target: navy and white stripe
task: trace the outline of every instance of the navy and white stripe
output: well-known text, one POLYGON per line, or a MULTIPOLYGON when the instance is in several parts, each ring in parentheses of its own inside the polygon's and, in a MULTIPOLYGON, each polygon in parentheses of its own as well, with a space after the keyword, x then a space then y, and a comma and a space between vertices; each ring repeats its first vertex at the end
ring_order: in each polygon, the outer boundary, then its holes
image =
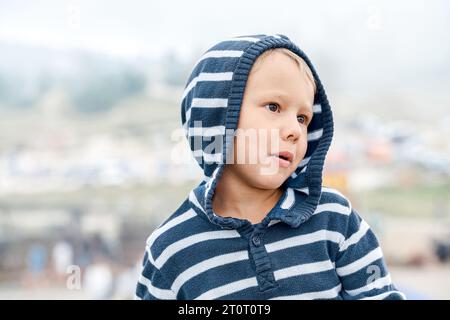
POLYGON ((187 199, 176 212, 152 233, 147 242, 147 250, 144 258, 142 271, 136 291, 136 299, 349 299, 405 299, 405 295, 397 290, 386 267, 378 241, 368 225, 351 206, 350 202, 336 190, 323 187, 320 201, 313 215, 297 228, 293 228, 285 214, 301 206, 307 195, 288 187, 279 202, 260 226, 245 225, 237 229, 224 230, 209 222, 194 192, 190 194, 191 202, 187 199), (254 234, 259 234, 260 245, 255 247, 254 234))
POLYGON ((235 37, 218 43, 205 52, 196 63, 183 91, 181 103, 181 120, 194 157, 204 171, 204 178, 191 192, 182 205, 150 235, 147 241, 142 271, 136 290, 136 299, 403 299, 404 295, 396 289, 389 274, 377 239, 368 225, 352 207, 350 202, 339 191, 322 187, 322 171, 325 157, 331 142, 333 133, 332 113, 324 89, 316 72, 308 57, 286 36, 278 34, 235 37), (221 176, 232 138, 226 135, 236 130, 246 82, 253 63, 259 55, 271 48, 287 48, 303 58, 312 71, 317 87, 313 108, 314 115, 308 127, 308 143, 305 157, 283 185, 283 195, 261 223, 253 225, 247 220, 216 215, 212 209, 212 200, 217 183, 221 176))

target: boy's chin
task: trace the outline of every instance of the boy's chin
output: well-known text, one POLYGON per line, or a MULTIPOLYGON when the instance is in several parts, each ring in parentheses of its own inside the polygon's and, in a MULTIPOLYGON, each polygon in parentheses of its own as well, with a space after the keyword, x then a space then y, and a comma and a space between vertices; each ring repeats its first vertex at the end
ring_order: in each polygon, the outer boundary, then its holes
POLYGON ((259 174, 256 178, 258 184, 260 188, 265 189, 276 189, 280 187, 287 179, 290 176, 285 173, 287 172, 281 172, 283 171, 273 172, 264 172, 263 170, 263 172, 259 174))

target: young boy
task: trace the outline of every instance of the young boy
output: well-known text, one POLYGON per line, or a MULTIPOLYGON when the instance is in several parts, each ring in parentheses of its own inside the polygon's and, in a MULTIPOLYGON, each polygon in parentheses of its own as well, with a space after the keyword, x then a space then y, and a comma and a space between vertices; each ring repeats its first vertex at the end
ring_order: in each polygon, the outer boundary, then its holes
POLYGON ((235 37, 218 43, 203 54, 188 80, 182 98, 182 121, 194 156, 204 172, 205 179, 190 192, 189 196, 179 208, 151 234, 147 241, 142 270, 136 290, 136 299, 386 299, 405 299, 392 282, 376 237, 367 224, 352 207, 348 199, 336 190, 322 186, 322 172, 325 156, 332 140, 333 128, 332 113, 323 87, 308 57, 286 36, 279 34, 235 37))

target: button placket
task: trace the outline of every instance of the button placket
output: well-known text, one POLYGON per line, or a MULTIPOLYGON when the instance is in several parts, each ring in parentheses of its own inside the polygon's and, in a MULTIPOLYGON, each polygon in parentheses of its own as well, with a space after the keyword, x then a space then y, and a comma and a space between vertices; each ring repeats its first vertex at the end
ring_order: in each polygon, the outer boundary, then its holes
POLYGON ((256 270, 255 269, 259 288, 263 292, 273 289, 277 286, 275 280, 274 275, 268 254, 265 248, 263 241, 263 235, 260 230, 255 230, 249 237, 250 242, 249 253, 253 260, 255 264, 256 270))

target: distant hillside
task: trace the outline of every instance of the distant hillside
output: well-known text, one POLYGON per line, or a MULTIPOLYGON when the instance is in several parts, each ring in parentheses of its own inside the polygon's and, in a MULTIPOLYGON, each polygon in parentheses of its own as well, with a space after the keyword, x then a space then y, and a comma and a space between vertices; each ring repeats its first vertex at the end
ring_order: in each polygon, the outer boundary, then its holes
POLYGON ((141 93, 150 89, 153 83, 164 83, 171 85, 181 86, 186 78, 187 69, 172 55, 168 55, 165 61, 155 61, 143 59, 130 61, 98 53, 78 50, 60 50, 4 43, 0 43, 0 109, 11 108, 32 108, 37 100, 51 90, 56 88, 66 92, 72 105, 80 112, 96 112, 107 111, 123 99, 141 93))

